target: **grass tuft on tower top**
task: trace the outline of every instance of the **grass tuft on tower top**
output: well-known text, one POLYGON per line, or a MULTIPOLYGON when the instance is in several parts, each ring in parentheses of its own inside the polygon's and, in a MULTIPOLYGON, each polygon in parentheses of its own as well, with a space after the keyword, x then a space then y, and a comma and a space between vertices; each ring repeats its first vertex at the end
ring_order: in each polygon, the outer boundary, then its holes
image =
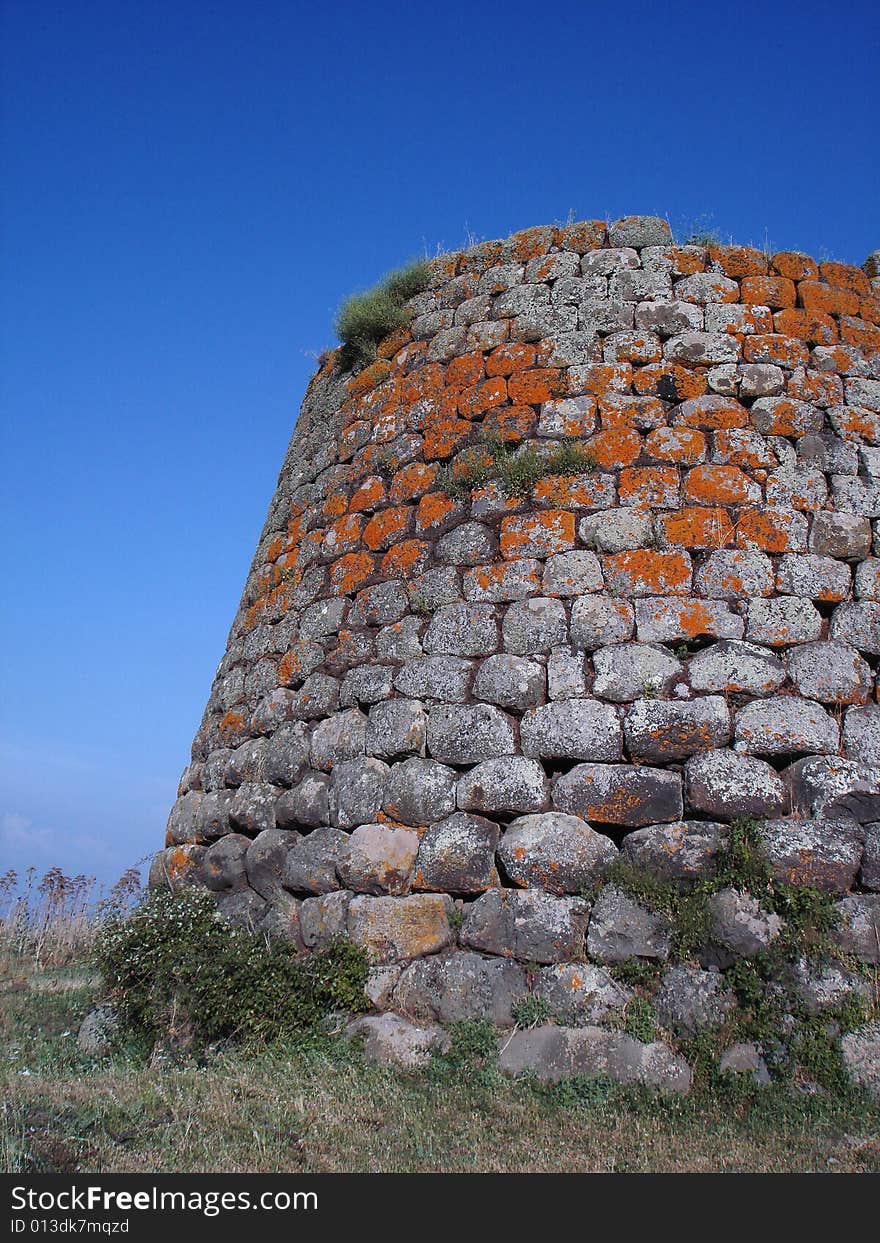
POLYGON ((352 371, 366 366, 376 358, 378 344, 393 332, 407 323, 410 319, 404 303, 428 287, 431 275, 430 264, 424 260, 416 260, 405 267, 392 272, 371 290, 354 294, 343 303, 337 315, 335 327, 342 345, 339 361, 343 371, 352 371))

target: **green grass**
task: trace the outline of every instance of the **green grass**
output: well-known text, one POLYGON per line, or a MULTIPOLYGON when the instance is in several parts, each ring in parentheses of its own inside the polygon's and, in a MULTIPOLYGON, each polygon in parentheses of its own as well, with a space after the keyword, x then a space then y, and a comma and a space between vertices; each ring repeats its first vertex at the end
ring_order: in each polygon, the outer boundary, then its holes
POLYGON ((367 365, 376 358, 378 345, 392 333, 410 322, 405 303, 427 287, 431 274, 430 266, 426 261, 418 260, 390 274, 377 286, 370 290, 352 295, 342 305, 337 315, 335 327, 342 345, 339 361, 343 371, 350 371, 367 365))
POLYGON ((97 989, 86 972, 49 973, 9 971, 0 978, 0 1076, 5 1104, 0 1115, 0 1161, 8 1172, 126 1172, 687 1171, 880 1171, 880 1110, 857 1093, 802 1095, 776 1085, 760 1089, 733 1079, 687 1098, 666 1098, 599 1078, 577 1079, 554 1085, 505 1080, 493 1060, 500 1036, 480 1021, 454 1025, 452 1050, 421 1073, 408 1075, 366 1065, 358 1049, 328 1035, 252 1051, 232 1047, 160 1068, 150 1068, 148 1047, 134 1043, 96 1060, 78 1053, 75 1032, 97 989))

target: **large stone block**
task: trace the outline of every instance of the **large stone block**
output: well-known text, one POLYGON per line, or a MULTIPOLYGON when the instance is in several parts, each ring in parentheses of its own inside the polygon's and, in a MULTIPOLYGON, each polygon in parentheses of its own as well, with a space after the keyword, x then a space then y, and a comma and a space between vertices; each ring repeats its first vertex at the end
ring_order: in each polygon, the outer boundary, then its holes
POLYGON ((452 900, 445 894, 420 894, 404 897, 376 897, 360 895, 353 898, 349 907, 348 936, 372 957, 381 962, 405 961, 435 953, 452 943, 453 937, 451 922, 453 911, 452 900))
POLYGON ((671 926, 668 919, 639 905, 622 890, 612 885, 606 887, 594 904, 590 920, 587 942, 590 957, 604 963, 621 962, 633 957, 665 960, 669 956, 671 926))
POLYGON ((438 891, 459 895, 479 894, 499 882, 495 865, 495 852, 498 844, 500 831, 498 825, 483 817, 459 812, 451 815, 430 826, 421 837, 413 875, 413 887, 418 890, 438 891))
POLYGON ((457 775, 453 769, 434 760, 413 757, 393 765, 387 780, 385 790, 384 810, 396 820, 408 825, 430 825, 454 812, 457 775))
POLYGON ((536 760, 513 756, 483 761, 461 777, 458 782, 456 795, 458 807, 465 811, 484 812, 488 814, 531 813, 544 811, 550 806, 550 784, 542 767, 536 760))
POLYGON ((639 1084, 656 1088, 663 1093, 687 1094, 691 1089, 692 1073, 685 1061, 660 1042, 644 1044, 623 1033, 592 1026, 570 1028, 548 1025, 516 1032, 504 1045, 499 1060, 501 1072, 513 1076, 528 1074, 544 1082, 555 1082, 577 1076, 610 1078, 624 1084, 639 1084))
POLYGON ((419 847, 419 836, 411 830, 375 823, 356 827, 340 851, 337 863, 337 872, 344 886, 357 893, 401 895, 409 891, 410 880, 419 847))
POLYGON ((641 643, 622 643, 602 647, 593 654, 594 677, 593 691, 595 695, 613 702, 631 702, 646 694, 657 695, 664 693, 683 672, 683 665, 664 648, 641 643))
POLYGON ((428 710, 427 749, 436 761, 456 765, 467 765, 476 763, 484 759, 516 754, 517 746, 516 733, 512 719, 496 707, 488 704, 466 705, 439 705, 428 710))
POLYGON ((551 703, 529 710, 523 715, 520 727, 523 753, 528 756, 606 761, 619 760, 622 754, 623 735, 619 718, 613 708, 593 700, 572 698, 551 703))
POLYGON ((656 823, 681 820, 683 808, 681 777, 677 773, 644 766, 587 763, 575 765, 570 771, 559 776, 554 783, 552 793, 554 807, 592 822, 637 828, 656 823))
POLYGON ((460 933, 461 944, 485 952, 526 962, 550 963, 582 959, 584 955, 584 938, 590 911, 589 903, 580 898, 553 896, 540 890, 491 889, 469 905, 460 933))
POLYGON ((590 887, 607 872, 617 857, 618 851, 611 839, 594 831, 584 820, 558 812, 548 812, 543 814, 525 815, 513 821, 503 835, 498 850, 498 857, 506 873, 516 884, 530 888, 541 888, 553 894, 576 894, 590 887))
POLYGON ((727 750, 710 750, 691 757, 684 767, 686 800, 689 809, 730 820, 743 816, 763 817, 781 813, 786 809, 789 801, 785 784, 769 763, 751 755, 743 755, 727 750))
POLYGON ((716 857, 727 842, 727 825, 706 821, 680 821, 667 824, 652 825, 627 834, 621 846, 622 856, 638 870, 653 874, 661 878, 678 881, 703 879, 714 874, 716 869, 716 857))
POLYGON ((680 702, 670 701, 640 700, 629 709, 624 722, 624 734, 627 753, 633 759, 661 764, 684 759, 702 749, 724 747, 731 739, 730 711, 724 698, 720 696, 703 696, 692 700, 680 702))
POLYGON ((461 951, 447 955, 419 959, 409 964, 402 973, 393 994, 393 1006, 404 1015, 419 1022, 437 1020, 443 1024, 476 1019, 488 1019, 501 1026, 510 1026, 513 1022, 512 1008, 528 994, 528 982, 525 970, 514 962, 486 957, 475 952, 461 951))

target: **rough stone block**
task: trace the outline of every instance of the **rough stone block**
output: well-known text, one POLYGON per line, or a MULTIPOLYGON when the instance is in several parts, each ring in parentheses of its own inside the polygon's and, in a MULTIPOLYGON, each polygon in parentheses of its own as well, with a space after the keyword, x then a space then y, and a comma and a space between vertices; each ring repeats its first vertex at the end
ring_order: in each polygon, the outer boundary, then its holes
POLYGON ((630 758, 657 763, 668 763, 683 759, 702 749, 726 746, 731 737, 730 711, 724 698, 720 696, 703 696, 690 701, 668 702, 641 699, 626 714, 624 725, 625 747, 630 758))
POLYGON ((501 959, 491 959, 474 952, 465 951, 415 960, 403 970, 393 995, 393 1005, 407 1017, 422 1022, 437 1020, 442 1023, 452 1023, 475 1019, 488 1019, 500 1026, 510 1026, 513 1022, 512 1008, 528 994, 528 981, 524 969, 515 963, 501 959))
POLYGON ((839 727, 833 718, 816 703, 796 696, 784 696, 768 701, 754 701, 738 711, 734 719, 736 748, 745 753, 764 755, 783 755, 801 753, 835 753, 839 744, 839 727))
POLYGON ((707 1030, 719 1027, 726 1019, 736 1005, 735 995, 724 986, 724 977, 718 972, 711 972, 683 965, 671 967, 664 977, 655 1001, 656 1012, 662 1026, 680 1036, 692 1038, 707 1030))
POLYGON ((600 648, 593 653, 595 675, 593 689, 595 695, 613 702, 627 703, 649 693, 656 695, 666 693, 674 682, 683 675, 683 665, 664 648, 645 644, 624 642, 600 648))
POLYGON ((499 1059, 499 1067, 504 1074, 516 1076, 528 1073, 543 1082, 555 1082, 577 1076, 599 1076, 627 1084, 636 1083, 653 1087, 663 1093, 687 1094, 691 1089, 692 1073, 686 1062, 660 1042, 644 1044, 623 1033, 592 1026, 569 1028, 548 1025, 517 1032, 505 1043, 499 1059))
POLYGON ((528 888, 541 888, 553 894, 576 894, 595 883, 612 865, 618 853, 611 839, 596 832, 580 818, 555 812, 526 815, 512 822, 502 837, 498 850, 498 856, 506 873, 515 883, 528 888))
POLYGON ((504 653, 491 656, 481 662, 474 684, 474 697, 507 709, 521 711, 540 702, 544 695, 546 675, 542 665, 519 656, 504 653))
POLYGON ((456 813, 431 825, 422 836, 413 875, 413 887, 418 890, 433 890, 465 895, 478 894, 499 882, 494 862, 500 831, 496 824, 480 816, 456 813))
POLYGON ((711 750, 693 756, 687 761, 684 771, 685 778, 686 804, 689 809, 731 820, 741 816, 763 817, 782 813, 787 807, 789 799, 785 784, 770 764, 751 755, 743 755, 727 750, 711 750))
POLYGON ((422 703, 417 700, 397 698, 374 705, 370 710, 365 743, 366 755, 388 759, 396 759, 407 755, 420 754, 425 747, 427 720, 422 703))
POLYGON ((580 759, 615 761, 622 756, 623 736, 619 719, 613 708, 589 699, 567 699, 532 708, 523 715, 520 727, 524 755, 545 758, 580 759))
POLYGON ((550 785, 542 766, 535 760, 517 756, 482 761, 460 778, 456 790, 457 805, 461 810, 484 812, 488 814, 533 813, 546 810, 550 804, 550 785))
POLYGON ((681 776, 676 773, 644 766, 587 763, 575 765, 570 771, 559 776, 554 783, 552 793, 554 807, 592 822, 637 828, 652 824, 681 819, 683 809, 681 776))
POLYGON ((455 809, 455 790, 457 775, 453 769, 432 759, 413 757, 392 765, 385 788, 384 810, 397 821, 412 826, 430 825, 453 813, 455 809))
POLYGON ((625 859, 636 868, 669 880, 690 880, 707 878, 715 873, 715 857, 727 842, 727 825, 705 821, 680 821, 668 824, 652 825, 627 834, 622 843, 621 852, 625 859))
POLYGON ((584 955, 584 937, 590 910, 589 903, 580 898, 553 896, 540 890, 526 890, 492 889, 469 905, 460 934, 461 943, 474 949, 526 962, 549 963, 582 959, 584 955))
POLYGON ((477 763, 484 759, 516 754, 517 746, 516 735, 512 719, 495 706, 487 704, 470 705, 438 705, 430 708, 428 714, 427 749, 436 761, 456 765, 467 765, 477 763))
POLYGON ((535 995, 545 1002, 553 1016, 562 1024, 570 1026, 585 1026, 598 1023, 623 1011, 633 995, 631 990, 617 981, 603 968, 589 963, 567 963, 547 966, 539 970, 534 991, 535 995))
POLYGON ((846 815, 827 819, 815 819, 804 821, 794 817, 766 821, 760 828, 762 845, 777 880, 785 884, 798 887, 809 887, 842 894, 850 889, 858 873, 861 861, 864 832, 858 822, 846 815))
POLYGON ((589 956, 603 963, 621 962, 633 957, 665 960, 669 956, 671 927, 668 919, 642 907, 616 886, 607 886, 594 904, 589 925, 587 944, 589 956))
POLYGON ((405 961, 435 953, 452 943, 453 937, 451 922, 453 907, 452 900, 446 894, 418 894, 405 897, 376 897, 360 895, 353 898, 349 908, 348 933, 352 941, 379 962, 405 961))
POLYGON ((536 597, 528 600, 513 603, 506 610, 502 625, 502 636, 505 649, 516 655, 529 655, 548 652, 551 648, 567 641, 568 637, 568 627, 565 609, 560 600, 536 597))

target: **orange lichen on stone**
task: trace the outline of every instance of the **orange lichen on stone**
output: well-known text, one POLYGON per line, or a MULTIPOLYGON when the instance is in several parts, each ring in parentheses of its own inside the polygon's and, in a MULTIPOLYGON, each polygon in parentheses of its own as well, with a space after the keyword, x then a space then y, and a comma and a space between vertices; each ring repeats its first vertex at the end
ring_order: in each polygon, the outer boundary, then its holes
POLYGON ((854 293, 862 295, 870 295, 872 291, 870 281, 863 270, 854 266, 834 261, 826 261, 820 264, 820 272, 821 280, 831 286, 854 293))
POLYGON ((465 572, 465 584, 476 590, 477 598, 504 599, 518 599, 525 595, 535 593, 540 588, 541 576, 536 563, 527 559, 523 561, 506 561, 494 564, 476 566, 465 572))
POLYGON ((635 596, 675 594, 690 590, 692 569, 690 557, 685 552, 644 549, 634 549, 608 555, 603 558, 603 569, 606 583, 610 589, 635 596))
POLYGON ((382 510, 373 516, 364 528, 362 535, 363 544, 372 551, 389 547, 408 531, 413 519, 413 510, 411 506, 398 506, 382 510))
POLYGON ((346 554, 333 563, 330 569, 330 582, 334 595, 341 595, 351 594, 364 584, 371 576, 375 569, 374 558, 365 552, 346 554))
POLYGON ((842 438, 855 442, 862 441, 871 444, 880 444, 880 414, 861 407, 849 406, 843 406, 836 412, 835 423, 835 429, 842 438))
POLYGON ((446 369, 446 384, 462 387, 471 386, 480 381, 484 374, 484 362, 482 352, 474 352, 461 355, 449 362, 446 369))
POLYGON ((801 304, 807 309, 837 316, 845 315, 858 316, 860 308, 860 298, 858 294, 823 282, 815 281, 801 281, 797 287, 801 304))
POLYGON ((626 428, 649 429, 664 425, 667 421, 667 412, 662 400, 649 396, 635 396, 614 392, 610 392, 597 399, 602 429, 622 429, 626 428))
POLYGON ((609 469, 616 469, 623 466, 628 466, 637 460, 641 453, 642 439, 637 431, 625 428, 600 431, 586 441, 585 448, 599 466, 609 469))
POLYGON ((645 443, 645 451, 647 456, 656 460, 692 465, 701 461, 705 456, 707 447, 706 438, 702 431, 684 426, 658 428, 650 432, 645 443))
POLYGON ((695 550, 706 550, 726 547, 733 543, 734 527, 727 510, 719 507, 708 507, 696 506, 657 516, 656 520, 665 543, 695 550))
POLYGON ((837 375, 828 372, 808 371, 800 368, 792 374, 788 381, 787 388, 788 395, 796 400, 813 404, 825 408, 843 403, 844 394, 842 382, 837 375))
POLYGON ((859 313, 863 320, 867 320, 874 324, 880 324, 880 297, 873 295, 861 300, 859 313))
POLYGON ((324 520, 329 520, 340 517, 348 512, 349 507, 347 494, 343 492, 332 492, 325 500, 321 508, 321 514, 324 520))
POLYGON ((880 329, 865 323, 861 320, 847 317, 840 320, 840 335, 843 342, 856 348, 868 354, 880 353, 880 329))
POLYGON ((496 437, 507 443, 517 443, 532 435, 537 421, 537 416, 532 406, 514 405, 499 408, 488 412, 483 421, 483 434, 496 437))
POLYGON ((772 256, 771 262, 775 271, 780 275, 796 282, 818 278, 818 266, 810 257, 798 252, 778 252, 772 256))
POLYGON ((323 554, 328 556, 352 550, 359 545, 363 526, 363 518, 358 512, 344 516, 329 526, 325 531, 322 546, 323 554))
POLYGON ((565 373, 557 368, 523 370, 512 374, 507 381, 507 390, 511 401, 523 404, 539 404, 565 394, 565 373))
POLYGON ((676 467, 632 467, 621 470, 619 481, 619 496, 621 504, 649 507, 656 506, 666 507, 678 504, 680 485, 680 475, 676 467))
POLYGON ((806 365, 809 358, 809 349, 803 341, 783 334, 769 333, 744 337, 742 345, 745 362, 769 363, 792 369, 799 365, 806 365))
POLYGON ((422 573, 427 565, 431 549, 431 545, 424 541, 409 539, 398 544, 385 554, 380 564, 381 571, 386 577, 393 578, 399 577, 408 580, 413 576, 422 573))
POLYGON ((218 730, 221 739, 226 746, 232 746, 242 739, 246 724, 246 718, 241 714, 229 709, 224 715, 219 723, 218 730))
POLYGON ((438 466, 414 462, 404 467, 395 474, 392 480, 389 499, 394 503, 417 499, 430 489, 438 472, 438 466))
POLYGON ((768 264, 766 253, 751 247, 732 245, 710 245, 708 249, 709 258, 722 269, 725 275, 733 279, 767 274, 768 264))
POLYGON ((551 226, 537 226, 522 231, 513 235, 509 240, 511 251, 516 261, 522 263, 546 253, 558 240, 558 230, 551 226))
POLYGON ((835 343, 839 337, 836 321, 830 315, 801 309, 789 308, 774 314, 774 327, 777 333, 800 339, 816 345, 830 345, 835 343))
POLYGON ((352 512, 368 511, 377 507, 385 500, 385 487, 383 479, 378 476, 370 476, 363 480, 354 493, 350 501, 349 508, 352 512))
POLYGON ((544 557, 573 548, 575 543, 575 517, 573 513, 563 510, 549 510, 533 515, 509 517, 502 520, 500 534, 500 547, 502 555, 507 559, 537 556, 544 557))
POLYGON ((587 508, 593 509, 607 504, 608 492, 607 481, 594 474, 587 473, 577 476, 547 476, 536 482, 533 493, 536 502, 557 507, 587 508))
POLYGON ((402 406, 410 406, 421 400, 439 395, 443 388, 445 377, 444 368, 439 364, 433 363, 419 368, 401 378, 399 382, 399 389, 402 406))
POLYGON ((756 509, 740 511, 737 527, 737 547, 742 548, 755 548, 768 553, 782 553, 803 551, 806 543, 806 523, 802 516, 790 511, 770 508, 756 509))
POLYGON ((411 333, 408 327, 404 325, 394 331, 377 346, 377 353, 381 359, 390 359, 411 340, 411 333))
POLYGON ((714 439, 716 460, 726 464, 738 465, 752 471, 776 466, 776 461, 762 437, 754 437, 752 433, 744 433, 739 429, 715 432, 714 439))
POLYGON ((676 412, 675 421, 677 426, 689 427, 707 431, 727 430, 745 427, 748 423, 749 416, 747 410, 733 399, 727 400, 724 405, 713 405, 714 399, 710 397, 703 401, 698 397, 688 409, 676 412))
POLYGON ((519 342, 512 342, 498 347, 486 358, 485 371, 487 377, 508 376, 516 372, 525 370, 533 366, 536 358, 536 350, 533 345, 519 342))
POLYGON ((726 465, 700 465, 692 468, 687 474, 684 493, 685 500, 719 505, 734 505, 746 503, 754 499, 755 486, 746 474, 736 466, 726 465))
POLYGON ((606 347, 606 357, 608 357, 608 348, 613 349, 613 360, 617 362, 627 362, 639 364, 658 363, 662 357, 662 349, 659 338, 637 334, 624 334, 615 342, 606 347))
POLYGON ((569 396, 590 395, 600 397, 614 391, 623 392, 631 387, 633 374, 631 365, 626 363, 609 364, 595 363, 570 369, 568 376, 568 392, 569 396))
POLYGON ((280 536, 276 536, 270 543, 266 551, 266 561, 269 563, 276 561, 284 550, 285 542, 280 536))
POLYGON ((495 376, 463 389, 458 396, 458 410, 466 418, 473 418, 484 413, 488 410, 505 402, 507 398, 507 382, 501 377, 495 376))
POLYGON ((453 499, 441 492, 426 493, 421 499, 417 507, 415 524, 417 532, 426 532, 438 530, 461 508, 453 499))
POLYGON ((391 369, 391 363, 386 358, 378 358, 360 372, 349 379, 348 386, 348 391, 353 398, 360 397, 369 390, 379 385, 389 376, 391 369))
POLYGON ((664 363, 662 364, 650 364, 635 371, 633 375, 633 387, 636 393, 652 395, 666 401, 677 403, 704 395, 707 390, 708 384, 705 372, 686 368, 682 365, 664 363))
POLYGON ((469 422, 459 419, 444 419, 428 428, 424 438, 424 455, 427 460, 448 458, 467 441, 471 434, 472 427, 469 422))
POLYGON ((582 221, 567 225, 559 231, 559 249, 576 251, 581 254, 602 247, 606 239, 607 227, 605 221, 582 221))
POLYGON ((776 308, 795 307, 797 300, 797 285, 787 278, 776 276, 748 276, 741 281, 741 302, 747 305, 751 304, 776 308))

